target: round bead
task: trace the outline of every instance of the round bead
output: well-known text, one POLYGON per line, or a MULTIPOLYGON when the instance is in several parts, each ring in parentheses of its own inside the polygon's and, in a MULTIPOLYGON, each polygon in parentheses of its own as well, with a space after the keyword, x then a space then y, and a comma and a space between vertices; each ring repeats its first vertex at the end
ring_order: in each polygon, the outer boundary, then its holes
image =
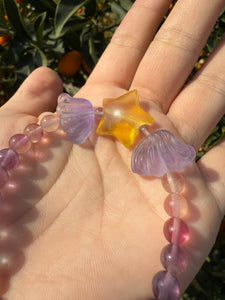
POLYGON ((182 191, 184 187, 184 179, 182 175, 176 172, 168 172, 163 176, 162 181, 163 186, 167 192, 172 193, 178 193, 182 192, 182 191))
POLYGON ((178 300, 180 296, 180 289, 179 284, 177 280, 170 272, 164 271, 159 271, 154 277, 152 283, 152 287, 154 295, 155 296, 157 300, 178 300))
POLYGON ((166 239, 171 243, 178 245, 180 245, 186 241, 189 237, 189 230, 187 225, 181 219, 177 218, 169 218, 164 225, 164 229, 163 229, 166 239))
POLYGON ((5 169, 8 170, 14 168, 17 164, 19 160, 19 156, 18 155, 13 149, 9 148, 5 149, 0 150, 0 166, 5 169))
POLYGON ((0 187, 2 187, 7 183, 9 176, 8 178, 8 174, 7 172, 4 168, 0 167, 0 187))
POLYGON ((49 115, 45 115, 40 121, 40 125, 43 129, 45 131, 49 133, 54 132, 59 128, 59 119, 57 115, 53 114, 47 114, 49 115))
POLYGON ((165 210, 170 216, 178 218, 186 215, 188 211, 188 203, 186 199, 181 195, 180 194, 172 193, 173 194, 169 194, 164 203, 164 206, 165 210))
POLYGON ((187 257, 184 251, 178 245, 172 244, 168 244, 170 245, 165 246, 162 251, 160 256, 161 262, 165 269, 167 270, 174 275, 177 276, 186 270, 188 261, 187 262, 187 257))
POLYGON ((9 147, 14 149, 17 153, 22 153, 26 152, 30 149, 31 145, 31 143, 27 135, 21 134, 17 134, 13 136, 12 136, 9 141, 9 147))
POLYGON ((41 126, 37 124, 33 123, 32 124, 28 124, 25 128, 24 130, 24 134, 28 136, 29 140, 33 143, 36 143, 40 141, 43 135, 43 130, 41 126))

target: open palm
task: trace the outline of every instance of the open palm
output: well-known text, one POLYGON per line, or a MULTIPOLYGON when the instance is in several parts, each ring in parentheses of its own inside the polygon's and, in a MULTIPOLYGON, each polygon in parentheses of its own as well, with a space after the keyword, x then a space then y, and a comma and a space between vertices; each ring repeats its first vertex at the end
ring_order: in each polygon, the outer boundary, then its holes
MULTIPOLYGON (((97 136, 94 132, 82 146, 72 145, 62 132, 47 135, 29 152, 21 156, 20 164, 12 173, 7 187, 1 192, 4 197, 1 210, 0 232, 2 276, 2 290, 7 300, 37 300, 41 299, 86 300, 135 300, 148 299, 152 296, 151 281, 155 273, 162 269, 159 256, 161 250, 167 242, 162 232, 163 224, 168 218, 163 206, 167 194, 163 188, 160 178, 144 177, 131 173, 130 162, 132 149, 127 149, 113 138, 97 136)), ((152 42, 154 34, 169 4, 169 0, 151 1, 137 0, 125 18, 86 84, 76 96, 88 99, 95 107, 102 106, 102 98, 115 98, 134 88, 138 89, 141 105, 156 119, 152 129, 164 128, 169 130, 197 150, 224 113, 225 75, 225 45, 222 41, 206 65, 187 86, 183 86, 225 2, 221 0, 212 1, 206 7, 203 0, 178 1, 177 5, 152 42)), ((188 270, 179 278, 183 291, 197 272, 214 242, 225 209, 224 192, 225 145, 223 141, 203 157, 198 163, 194 163, 183 170, 186 183, 184 195, 189 201, 189 212, 185 220, 190 230, 190 240, 184 245, 189 259, 188 270)), ((46 68, 39 68, 30 75, 10 101, 0 109, 2 139, 1 148, 7 147, 7 141, 11 135, 22 132, 25 126, 36 121, 39 114, 55 107, 57 97, 61 91, 61 82, 54 72, 46 68)))

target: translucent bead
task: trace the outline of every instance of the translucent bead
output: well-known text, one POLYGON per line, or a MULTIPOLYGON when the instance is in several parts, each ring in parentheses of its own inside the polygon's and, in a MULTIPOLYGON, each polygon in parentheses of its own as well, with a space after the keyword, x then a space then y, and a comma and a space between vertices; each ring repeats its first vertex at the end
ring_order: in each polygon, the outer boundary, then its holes
POLYGON ((133 90, 115 99, 103 99, 103 116, 96 131, 99 135, 112 135, 116 137, 125 147, 130 147, 135 139, 139 132, 139 127, 145 124, 151 125, 154 121, 152 117, 140 107, 137 90, 133 90))
POLYGON ((17 164, 19 160, 19 158, 18 154, 14 150, 10 148, 8 148, 0 150, 0 166, 3 168, 7 170, 14 168, 17 164))
POLYGON ((162 181, 163 186, 167 192, 172 193, 181 193, 184 187, 184 179, 182 175, 176 172, 168 172, 163 176, 162 181))
POLYGON ((166 199, 165 198, 164 207, 166 212, 172 217, 181 218, 185 216, 187 214, 188 210, 188 202, 182 195, 173 193, 171 195, 170 193, 166 199))
POLYGON ((0 187, 2 187, 7 183, 9 176, 8 178, 8 174, 7 172, 4 168, 0 167, 0 187))
POLYGON ((187 257, 184 251, 178 245, 172 244, 168 244, 170 245, 165 246, 162 251, 160 256, 161 262, 165 269, 169 271, 171 273, 176 276, 179 276, 179 274, 185 271, 187 267, 187 263, 188 263, 187 257))
POLYGON ((25 128, 24 130, 24 134, 28 136, 29 140, 33 143, 36 143, 40 141, 43 135, 43 130, 41 126, 37 124, 33 123, 32 124, 28 124, 25 128))
POLYGON ((60 126, 66 133, 68 138, 75 144, 80 144, 84 142, 88 137, 93 129, 95 117, 93 105, 88 100, 81 98, 73 98, 68 95, 64 93, 59 96, 58 100, 57 113, 59 117, 60 121, 60 126))
POLYGON ((196 154, 194 148, 181 142, 172 134, 166 130, 158 130, 144 138, 135 148, 132 154, 131 163, 131 167, 133 172, 143 176, 148 175, 152 175, 157 177, 161 177, 168 172, 180 172, 183 168, 194 160, 196 154))
POLYGON ((187 225, 181 219, 177 218, 171 218, 165 222, 163 231, 166 238, 169 242, 178 245, 180 245, 189 239, 189 230, 187 225))
POLYGON ((59 119, 57 115, 53 114, 47 114, 49 115, 45 115, 40 121, 40 125, 43 129, 45 131, 49 133, 57 131, 57 130, 59 127, 59 119))
POLYGON ((22 153, 26 152, 30 149, 31 145, 31 143, 27 135, 21 134, 17 134, 13 136, 12 136, 9 141, 9 147, 14 149, 17 153, 22 153))
POLYGON ((153 278, 152 285, 153 293, 157 300, 178 300, 180 296, 180 289, 179 284, 177 280, 170 272, 164 271, 159 271, 153 278))

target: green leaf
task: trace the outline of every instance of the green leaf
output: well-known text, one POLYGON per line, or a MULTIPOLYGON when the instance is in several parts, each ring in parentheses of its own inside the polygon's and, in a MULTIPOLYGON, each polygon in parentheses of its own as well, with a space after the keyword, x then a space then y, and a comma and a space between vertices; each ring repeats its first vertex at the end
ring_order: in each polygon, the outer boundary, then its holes
POLYGON ((41 49, 35 45, 32 45, 35 47, 35 51, 32 51, 32 53, 34 58, 34 62, 35 62, 37 66, 46 66, 48 65, 48 61, 46 56, 45 55, 43 51, 41 51, 41 49))
POLYGON ((43 13, 37 16, 34 22, 34 27, 37 40, 38 45, 42 45, 43 43, 43 38, 44 24, 46 17, 47 13, 45 12, 43 12, 43 13))
POLYGON ((56 37, 59 37, 61 34, 63 28, 66 23, 77 10, 87 2, 87 0, 59 0, 56 9, 54 21, 55 25, 55 33, 56 37))
POLYGON ((123 8, 124 9, 127 11, 130 9, 133 3, 131 0, 120 0, 120 4, 123 8))
POLYGON ((98 60, 98 59, 94 45, 94 42, 93 35, 90 29, 90 26, 84 28, 81 34, 81 41, 82 53, 85 61, 90 68, 93 69, 96 64, 98 60))
POLYGON ((56 5, 54 1, 52 0, 29 0, 29 2, 35 9, 35 11, 39 12, 43 12, 43 11, 47 12, 47 14, 53 17, 55 13, 56 5))
POLYGON ((9 20, 9 21, 17 34, 25 38, 31 39, 31 35, 21 15, 18 7, 15 1, 13 0, 2 0, 4 1, 4 5, 5 11, 9 20))
POLYGON ((119 19, 122 20, 126 14, 126 11, 119 5, 115 2, 112 2, 111 4, 111 8, 113 12, 117 15, 118 15, 119 19))

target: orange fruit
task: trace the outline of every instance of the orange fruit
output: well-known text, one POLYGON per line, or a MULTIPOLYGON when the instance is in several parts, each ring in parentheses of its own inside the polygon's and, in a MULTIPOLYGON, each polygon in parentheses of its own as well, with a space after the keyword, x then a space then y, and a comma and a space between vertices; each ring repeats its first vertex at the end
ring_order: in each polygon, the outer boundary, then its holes
POLYGON ((71 76, 75 74, 79 69, 82 63, 83 58, 81 53, 76 50, 72 50, 64 55, 59 61, 58 64, 58 69, 60 73, 66 76, 71 76))
POLYGON ((3 45, 9 42, 11 38, 9 35, 5 34, 2 36, 0 36, 0 45, 3 45))

